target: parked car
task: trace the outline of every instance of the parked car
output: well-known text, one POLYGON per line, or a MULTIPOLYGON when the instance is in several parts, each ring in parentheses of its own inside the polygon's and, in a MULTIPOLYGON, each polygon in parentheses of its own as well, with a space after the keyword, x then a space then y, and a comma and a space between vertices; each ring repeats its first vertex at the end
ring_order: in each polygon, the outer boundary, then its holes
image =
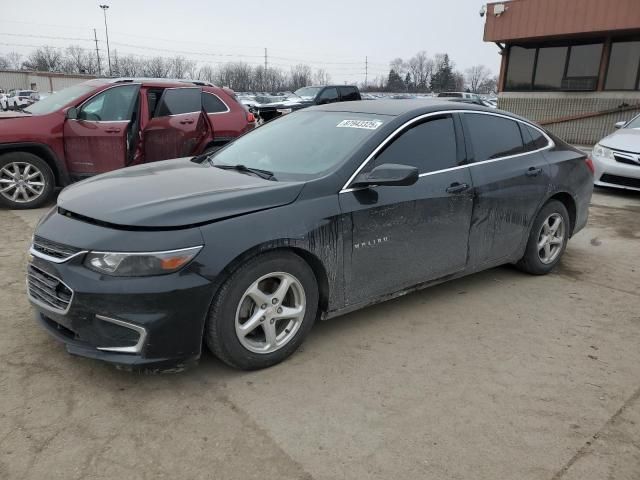
POLYGON ((465 92, 441 92, 436 96, 439 98, 456 98, 473 99, 480 98, 479 95, 473 93, 465 92))
POLYGON ((0 204, 13 208, 35 208, 47 202, 56 186, 65 186, 75 181, 126 166, 201 153, 221 146, 255 127, 255 118, 236 101, 231 90, 216 87, 208 83, 158 79, 96 79, 76 85, 50 95, 20 112, 0 114, 0 204))
POLYGON ((8 97, 4 90, 0 89, 0 110, 5 111, 9 110, 8 109, 8 97))
POLYGON ((260 97, 256 97, 260 105, 253 106, 251 111, 255 113, 259 118, 265 122, 286 114, 314 105, 320 105, 338 102, 353 101, 361 100, 360 92, 356 86, 342 85, 331 85, 327 86, 310 86, 301 88, 295 91, 293 95, 284 96, 280 102, 271 101, 264 103, 259 101, 260 97))
POLYGON ((29 106, 33 103, 31 100, 31 95, 36 92, 33 90, 11 90, 7 100, 8 104, 8 108, 12 110, 19 110, 29 106))
POLYGON ((200 357, 203 342, 225 363, 244 370, 267 367, 286 359, 302 342, 317 318, 330 318, 421 288, 509 262, 532 274, 547 274, 558 264, 569 238, 585 226, 593 184, 593 167, 586 155, 522 118, 482 107, 438 101, 381 100, 319 106, 293 113, 253 131, 213 154, 138 166, 108 173, 64 189, 54 208, 37 225, 28 270, 28 294, 43 327, 66 344, 68 352, 130 367, 159 368, 184 367, 200 357))
POLYGON ((593 149, 592 156, 595 166, 595 185, 613 187, 631 190, 640 191, 640 114, 628 122, 620 122, 616 124, 617 131, 601 140, 593 149))

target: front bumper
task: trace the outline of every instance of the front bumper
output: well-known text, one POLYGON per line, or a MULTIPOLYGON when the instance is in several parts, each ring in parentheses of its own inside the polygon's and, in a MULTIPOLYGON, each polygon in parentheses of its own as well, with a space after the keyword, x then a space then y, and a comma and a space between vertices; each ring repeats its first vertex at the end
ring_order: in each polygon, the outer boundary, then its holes
POLYGON ((111 277, 94 272, 82 266, 83 253, 63 263, 55 263, 33 256, 28 267, 27 287, 30 301, 36 312, 36 319, 53 336, 64 343, 68 352, 75 355, 101 360, 132 369, 181 369, 197 361, 201 353, 203 328, 213 291, 210 281, 198 274, 198 264, 194 263, 173 274, 149 277, 111 277))
POLYGON ((637 191, 640 191, 640 164, 636 165, 628 163, 623 163, 614 159, 605 158, 597 155, 593 155, 595 171, 595 184, 599 186, 603 186, 619 188, 637 191))

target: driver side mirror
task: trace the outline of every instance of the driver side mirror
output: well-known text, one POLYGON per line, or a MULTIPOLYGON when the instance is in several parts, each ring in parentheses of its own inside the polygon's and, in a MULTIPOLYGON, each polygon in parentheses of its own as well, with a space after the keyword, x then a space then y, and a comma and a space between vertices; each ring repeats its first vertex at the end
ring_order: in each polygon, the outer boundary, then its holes
POLYGON ((388 186, 409 186, 415 184, 419 177, 418 168, 399 164, 391 164, 389 163, 380 165, 376 167, 368 173, 364 173, 357 175, 350 187, 388 186))
POLYGON ((627 122, 623 121, 619 121, 621 122, 616 122, 614 126, 615 126, 616 129, 620 129, 624 127, 625 126, 627 122))
POLYGON ((78 117, 78 109, 75 107, 70 107, 66 112, 66 118, 69 119, 77 119, 78 117))

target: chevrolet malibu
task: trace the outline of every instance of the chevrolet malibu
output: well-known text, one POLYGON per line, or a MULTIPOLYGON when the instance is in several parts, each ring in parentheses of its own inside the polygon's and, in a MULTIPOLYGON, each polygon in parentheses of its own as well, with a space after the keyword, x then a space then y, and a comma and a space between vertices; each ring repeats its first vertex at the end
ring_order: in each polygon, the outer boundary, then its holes
POLYGON ((41 325, 65 344, 70 353, 111 362, 129 368, 158 369, 184 368, 198 359, 205 344, 221 361, 240 369, 257 369, 273 365, 293 354, 318 319, 327 319, 431 285, 511 262, 530 274, 547 274, 558 264, 570 237, 585 226, 593 183, 593 165, 585 155, 525 119, 491 109, 446 101, 406 101, 350 102, 314 107, 288 115, 244 136, 214 154, 137 166, 101 175, 66 188, 36 228, 28 268, 28 295, 41 325))

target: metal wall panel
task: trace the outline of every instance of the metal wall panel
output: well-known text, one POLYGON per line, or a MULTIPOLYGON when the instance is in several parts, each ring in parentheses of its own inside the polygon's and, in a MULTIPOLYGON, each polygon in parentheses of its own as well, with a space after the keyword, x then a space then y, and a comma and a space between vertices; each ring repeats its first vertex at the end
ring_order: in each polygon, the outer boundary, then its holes
POLYGON ((640 0, 512 0, 508 2, 496 2, 488 4, 486 18, 484 40, 494 42, 510 42, 516 40, 530 40, 547 37, 559 37, 580 34, 612 34, 633 31, 640 32, 640 0), (499 16, 494 15, 495 4, 503 4, 507 10, 499 16))

